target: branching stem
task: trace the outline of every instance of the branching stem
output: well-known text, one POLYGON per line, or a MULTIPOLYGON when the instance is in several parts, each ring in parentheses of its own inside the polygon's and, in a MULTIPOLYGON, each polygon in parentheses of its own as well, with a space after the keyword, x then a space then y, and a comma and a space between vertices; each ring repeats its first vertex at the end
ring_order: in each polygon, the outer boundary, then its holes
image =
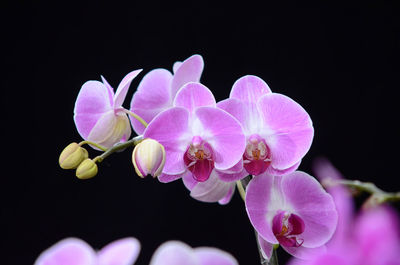
POLYGON ((118 143, 113 146, 105 151, 104 153, 98 156, 93 159, 94 162, 101 162, 107 157, 113 153, 124 149, 130 146, 134 146, 144 139, 142 135, 135 137, 128 141, 122 143, 118 143))

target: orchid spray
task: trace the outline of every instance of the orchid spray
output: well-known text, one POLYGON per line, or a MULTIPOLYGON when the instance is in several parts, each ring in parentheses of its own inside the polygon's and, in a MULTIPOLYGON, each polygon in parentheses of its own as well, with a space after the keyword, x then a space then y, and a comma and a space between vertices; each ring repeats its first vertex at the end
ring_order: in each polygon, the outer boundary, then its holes
MULTIPOLYGON (((150 174, 164 184, 181 179, 193 199, 205 202, 217 202, 222 205, 229 203, 237 187, 251 224, 254 228, 261 264, 279 264, 276 249, 280 246, 293 257, 292 264, 399 264, 397 256, 400 248, 396 213, 382 204, 400 199, 400 193, 390 193, 382 191, 372 184, 342 179, 328 162, 318 163, 316 173, 321 182, 307 173, 296 170, 312 145, 314 133, 311 117, 301 105, 289 97, 272 91, 264 80, 254 75, 246 75, 238 79, 233 85, 228 99, 217 102, 211 90, 199 81, 205 66, 201 55, 193 55, 185 60, 173 64, 173 72, 160 68, 152 70, 143 77, 133 97, 129 109, 123 106, 131 81, 140 74, 141 70, 135 70, 124 77, 115 91, 102 75, 102 81, 87 81, 82 87, 75 102, 74 121, 83 141, 69 144, 61 153, 59 163, 62 169, 75 169, 77 177, 81 179, 93 178, 99 172, 98 165, 111 154, 134 147, 132 154, 132 163, 137 175, 143 178, 150 174), (354 221, 350 197, 347 187, 371 193, 362 212, 354 221), (84 144, 102 153, 92 159, 84 144), (132 137, 132 127, 137 136, 132 137), (342 253, 347 253, 348 258, 343 258, 342 253)), ((39 256, 35 265, 84 265, 133 264, 139 254, 140 245, 138 240, 130 237, 111 243, 97 252, 81 239, 69 238, 54 245, 39 256)), ((149 264, 228 265, 238 264, 234 256, 213 247, 192 248, 182 242, 172 241, 160 245, 149 264)))

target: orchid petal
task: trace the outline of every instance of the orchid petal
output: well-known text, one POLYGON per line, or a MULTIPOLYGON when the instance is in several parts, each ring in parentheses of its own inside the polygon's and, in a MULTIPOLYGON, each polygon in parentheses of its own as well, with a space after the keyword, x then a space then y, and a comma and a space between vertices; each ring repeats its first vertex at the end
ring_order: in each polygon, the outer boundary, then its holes
POLYGON ((305 225, 305 230, 299 237, 304 240, 302 247, 318 247, 326 243, 332 236, 336 228, 338 216, 332 197, 325 191, 317 180, 304 172, 297 171, 283 177, 281 184, 282 191, 287 203, 291 206, 293 213, 299 216, 303 221, 305 225))
POLYGON ((261 97, 266 94, 271 93, 271 89, 269 87, 265 82, 265 81, 258 77, 253 75, 247 75, 238 79, 234 84, 230 93, 230 98, 235 98, 241 101, 248 102, 256 104, 261 97))
POLYGON ((207 247, 200 247, 194 249, 195 255, 197 256, 200 265, 238 265, 238 263, 234 257, 230 254, 224 251, 215 248, 207 247))
MULTIPOLYGON (((141 117, 148 123, 160 112, 172 106, 172 99, 170 95, 170 85, 172 78, 172 74, 168 70, 162 69, 155 69, 145 75, 139 84, 137 89, 132 98, 130 110, 141 117)), ((138 135, 143 133, 145 128, 141 123, 132 117, 131 119, 132 126, 138 135)))
POLYGON ((218 201, 218 202, 220 205, 224 205, 228 204, 231 200, 235 191, 236 184, 237 183, 233 182, 229 184, 231 184, 231 186, 228 192, 223 198, 218 201))
POLYGON ((279 183, 280 179, 279 177, 273 177, 266 174, 262 174, 253 178, 247 187, 245 202, 246 208, 250 221, 260 236, 269 243, 273 244, 277 244, 279 243, 272 230, 272 219, 278 211, 283 209, 283 198, 281 192, 276 188, 275 182, 279 183))
POLYGON ((108 91, 104 84, 98 81, 87 81, 82 87, 78 95, 77 99, 75 103, 74 114, 74 120, 78 131, 82 138, 86 139, 97 122, 104 113, 112 109, 109 98, 108 91))
MULTIPOLYGON (((326 248, 325 245, 320 246, 318 247, 308 248, 303 246, 293 247, 289 247, 282 245, 281 245, 283 249, 285 249, 288 253, 297 258, 305 260, 308 260, 319 254, 324 253, 326 252, 326 248)), ((315 263, 318 264, 323 264, 325 265, 325 263, 315 263)))
POLYGON ((228 173, 225 171, 216 170, 219 178, 223 181, 228 182, 236 181, 242 179, 248 175, 249 175, 245 169, 243 167, 242 170, 239 172, 228 172, 228 173))
POLYGON ((105 78, 101 75, 101 78, 104 85, 107 89, 109 97, 110 105, 111 106, 115 105, 114 104, 114 91, 110 84, 109 84, 105 78))
POLYGON ((170 175, 162 173, 159 177, 158 175, 158 180, 162 183, 167 183, 172 182, 181 178, 183 174, 174 175, 170 175))
POLYGON ((122 106, 123 103, 127 94, 129 87, 132 81, 142 70, 143 69, 139 69, 131 72, 124 77, 120 83, 115 94, 114 99, 114 106, 115 108, 121 106, 122 106))
POLYGON ((274 168, 282 170, 292 166, 303 158, 309 149, 311 145, 313 137, 313 131, 312 122, 307 112, 297 103, 288 97, 275 93, 272 93, 265 95, 259 100, 258 105, 263 115, 264 123, 266 127, 266 133, 259 135, 265 139, 267 144, 271 151, 271 164, 274 168))
POLYGON ((195 115, 202 125, 194 129, 194 134, 198 133, 212 148, 214 153, 213 154, 214 165, 216 169, 221 170, 229 169, 239 162, 242 157, 245 147, 245 137, 243 134, 241 126, 236 119, 224 111, 217 108, 207 107, 200 107, 195 111, 195 115))
POLYGON ((164 146, 166 154, 166 160, 163 171, 164 174, 172 175, 176 175, 184 173, 186 169, 183 159, 184 154, 189 145, 191 140, 191 136, 189 133, 189 113, 186 109, 179 107, 175 107, 164 111, 155 117, 151 123, 148 126, 144 132, 144 138, 151 138, 156 140, 164 146))
POLYGON ((272 255, 273 247, 274 247, 273 244, 270 243, 264 240, 261 236, 257 234, 257 239, 259 243, 259 245, 261 249, 261 253, 264 259, 269 260, 271 260, 270 259, 272 255))
POLYGON ((231 98, 218 102, 217 107, 224 110, 233 116, 239 121, 242 126, 244 134, 248 137, 253 134, 259 134, 266 131, 263 127, 263 120, 260 111, 255 103, 247 102, 242 102, 235 98, 231 98))
POLYGON ((201 265, 198 260, 193 251, 191 247, 181 242, 177 241, 169 241, 164 243, 156 250, 151 259, 150 264, 151 265, 189 265, 187 264, 194 265, 201 265))
POLYGON ((193 113, 195 109, 199 107, 204 106, 216 107, 216 102, 214 96, 210 90, 205 86, 199 83, 189 82, 183 86, 177 93, 173 105, 178 106, 186 108, 191 113, 193 113))
POLYGON ((183 183, 187 189, 191 191, 199 182, 197 181, 193 178, 193 174, 189 171, 188 171, 184 174, 182 175, 182 179, 183 183))
POLYGON ((266 171, 267 174, 275 176, 279 176, 286 175, 293 172, 297 170, 301 162, 301 160, 300 160, 292 166, 288 168, 284 169, 276 169, 271 166, 268 167, 266 171))
POLYGON ((34 265, 96 265, 96 254, 92 248, 85 242, 79 239, 75 238, 67 238, 57 243, 45 251, 39 256, 34 265))
POLYGON ((126 239, 121 239, 113 242, 109 244, 103 248, 98 252, 98 265, 132 265, 136 260, 139 254, 140 248, 140 244, 138 240, 134 238, 124 238, 126 239))
POLYGON ((178 90, 185 84, 189 82, 199 82, 203 69, 204 65, 203 58, 199 55, 193 55, 182 62, 182 64, 177 68, 171 83, 171 98, 174 98, 178 90))
POLYGON ((173 73, 177 73, 176 72, 178 69, 182 64, 182 62, 180 61, 178 61, 174 63, 173 66, 173 73))
POLYGON ((224 198, 229 191, 231 187, 231 183, 224 182, 219 179, 216 172, 215 173, 215 169, 211 174, 208 180, 204 182, 199 182, 195 185, 191 191, 190 196, 200 201, 207 202, 216 202, 224 198))

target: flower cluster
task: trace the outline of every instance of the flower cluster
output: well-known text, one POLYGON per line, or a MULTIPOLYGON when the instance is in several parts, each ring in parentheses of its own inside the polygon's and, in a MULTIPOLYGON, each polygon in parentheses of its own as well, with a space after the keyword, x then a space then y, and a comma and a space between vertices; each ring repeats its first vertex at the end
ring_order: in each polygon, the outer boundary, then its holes
MULTIPOLYGON (((140 248, 140 242, 136 239, 131 237, 125 238, 112 242, 104 247, 100 251, 95 251, 92 247, 82 240, 77 238, 69 238, 62 240, 43 252, 37 259, 34 265, 133 265, 139 256, 140 248)), ((161 245, 155 252, 149 264, 154 265, 212 265, 216 264, 221 265, 238 265, 238 263, 232 255, 216 248, 206 247, 192 248, 182 242, 176 241, 170 241, 161 245)))
MULTIPOLYGON (((271 257, 274 249, 279 245, 296 258, 311 260, 321 253, 326 253, 326 245, 335 233, 340 207, 314 177, 297 169, 310 147, 314 134, 311 118, 302 106, 289 97, 272 91, 263 79, 249 74, 239 78, 233 85, 228 99, 217 102, 211 90, 199 81, 205 66, 201 55, 194 55, 173 65, 173 73, 165 69, 154 69, 144 76, 132 98, 129 110, 122 106, 132 81, 142 70, 135 70, 124 77, 115 92, 103 76, 101 81, 88 81, 82 86, 75 104, 74 117, 77 130, 85 141, 68 145, 59 158, 60 166, 66 169, 77 168, 76 175, 83 180, 97 174, 97 163, 113 152, 135 144, 131 158, 136 172, 141 178, 150 175, 165 183, 181 179, 193 198, 205 202, 229 203, 237 185, 244 201, 248 217, 256 232, 261 254, 268 261, 271 257), (88 152, 83 147, 83 143, 105 152, 93 160, 88 158, 88 152), (131 126, 138 136, 130 140, 131 126)), ((187 260, 194 260, 186 264, 208 264, 203 253, 218 256, 214 250, 194 250, 180 243, 173 243, 158 250, 150 264, 172 264, 166 261, 173 256, 174 264, 179 264, 180 257, 168 254, 166 249, 172 249, 187 260)), ((130 247, 117 244, 113 247, 107 247, 96 254, 86 245, 80 241, 68 240, 60 246, 71 244, 83 246, 86 254, 82 256, 92 260, 97 259, 99 264, 110 264, 102 260, 130 247)), ((132 250, 126 260, 134 261, 138 251, 132 250)), ((355 226, 360 227, 369 222, 361 218, 355 226)), ((334 249, 348 248, 339 240, 334 249)), ((133 240, 127 240, 133 249, 138 249, 133 240)), ((225 264, 236 264, 232 259, 225 264)), ((343 221, 339 220, 339 230, 343 221)))

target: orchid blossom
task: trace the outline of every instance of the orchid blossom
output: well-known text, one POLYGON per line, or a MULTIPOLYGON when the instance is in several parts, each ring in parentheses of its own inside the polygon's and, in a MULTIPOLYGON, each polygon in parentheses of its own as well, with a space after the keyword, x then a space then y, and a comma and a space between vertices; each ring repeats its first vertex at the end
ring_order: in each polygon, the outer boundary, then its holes
POLYGON ((243 154, 243 162, 244 168, 249 175, 259 175, 265 172, 271 175, 280 175, 287 174, 296 170, 299 165, 301 160, 310 148, 313 137, 313 131, 312 122, 306 111, 297 103, 288 97, 277 93, 272 93, 267 84, 261 79, 255 76, 248 75, 241 78, 236 81, 233 86, 230 94, 230 98, 219 102, 217 106, 231 114, 241 122, 246 138, 246 148, 243 154))
MULTIPOLYGON (((144 119, 149 124, 157 114, 173 106, 174 99, 179 89, 185 84, 189 82, 199 82, 204 66, 203 58, 199 55, 194 55, 181 62, 176 62, 173 67, 173 74, 169 71, 161 68, 152 70, 144 76, 132 98, 130 110, 144 119)), ((135 119, 131 118, 132 127, 138 135, 143 134, 145 127, 135 119)))
POLYGON ((247 188, 245 203, 248 215, 251 222, 258 234, 261 247, 263 248, 266 258, 271 258, 272 244, 279 244, 289 253, 298 258, 306 258, 314 252, 320 250, 323 246, 332 236, 335 230, 337 223, 337 214, 332 197, 324 190, 317 180, 303 172, 297 171, 284 176, 271 176, 266 174, 260 175, 252 179, 247 188))
POLYGON ((131 127, 125 110, 122 106, 128 91, 130 85, 132 81, 142 70, 135 70, 124 77, 120 83, 115 93, 103 76, 101 77, 103 82, 95 81, 87 81, 82 87, 75 102, 74 119, 78 132, 83 138, 108 148, 121 141, 127 140, 131 134, 131 127))
POLYGON ((167 182, 180 178, 186 173, 190 174, 196 181, 203 182, 209 179, 211 173, 214 169, 223 171, 235 168, 240 161, 245 147, 245 140, 241 126, 236 119, 226 112, 216 107, 216 103, 213 95, 209 89, 200 83, 187 83, 178 92, 174 101, 174 107, 164 111, 156 116, 148 126, 144 133, 144 137, 154 139, 164 146, 166 154, 166 160, 163 172, 160 178, 167 182))

